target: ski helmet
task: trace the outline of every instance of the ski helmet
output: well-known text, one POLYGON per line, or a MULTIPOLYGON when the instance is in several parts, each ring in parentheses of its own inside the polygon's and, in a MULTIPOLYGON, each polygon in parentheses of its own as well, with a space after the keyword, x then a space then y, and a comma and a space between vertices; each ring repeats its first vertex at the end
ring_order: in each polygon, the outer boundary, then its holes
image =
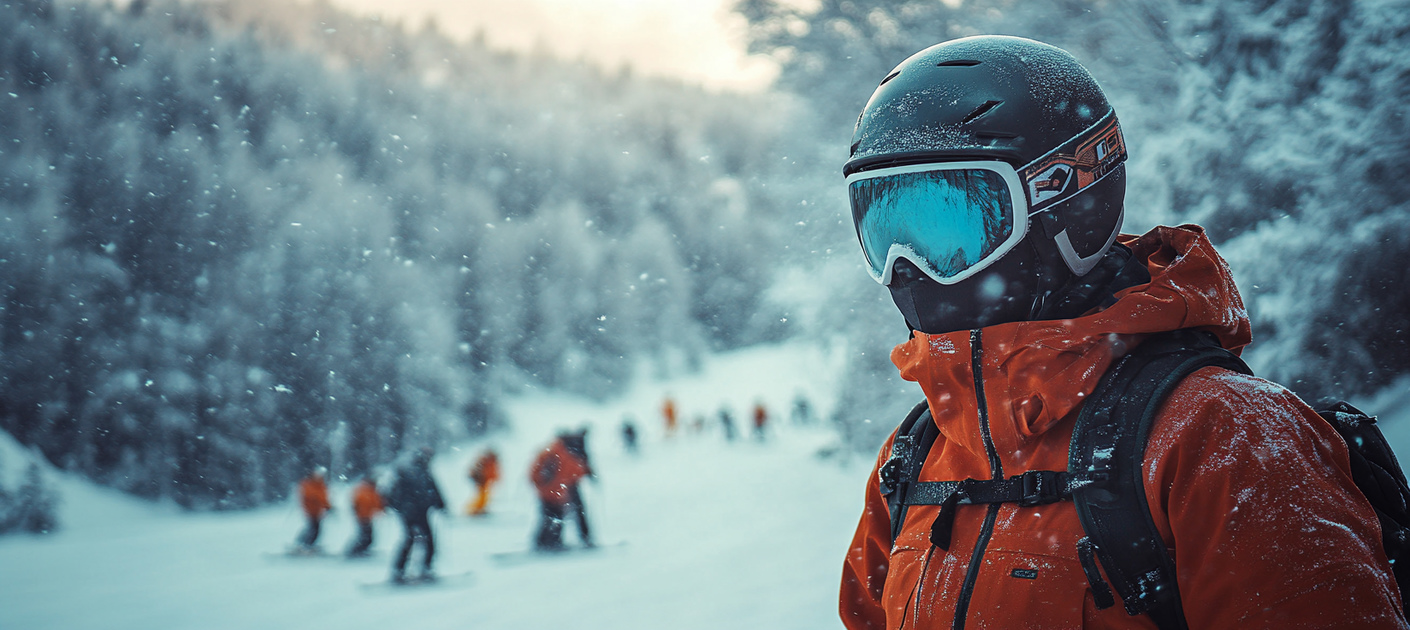
POLYGON ((1091 271, 1113 246, 1123 219, 1125 146, 1114 111, 1093 78, 1067 51, 1025 38, 977 35, 941 43, 913 55, 885 76, 859 116, 845 169, 856 230, 874 279, 887 286, 910 327, 928 333, 941 333, 1009 322, 1075 316, 1051 311, 1064 287, 1091 271))

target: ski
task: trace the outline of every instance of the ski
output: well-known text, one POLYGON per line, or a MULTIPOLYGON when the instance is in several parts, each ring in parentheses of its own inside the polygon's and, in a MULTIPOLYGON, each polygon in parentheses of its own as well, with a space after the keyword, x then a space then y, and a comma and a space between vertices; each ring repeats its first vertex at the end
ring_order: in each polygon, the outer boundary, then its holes
POLYGON ((527 549, 498 552, 490 554, 491 559, 503 566, 510 566, 540 561, 550 561, 562 558, 609 553, 626 546, 626 541, 618 541, 611 543, 589 546, 575 546, 552 550, 527 549))
POLYGON ((415 576, 409 576, 399 581, 386 580, 374 582, 367 582, 359 583, 360 588, 371 591, 386 591, 415 590, 444 587, 467 586, 473 582, 473 572, 466 571, 454 573, 435 575, 431 577, 415 576))
POLYGON ((292 547, 279 552, 266 552, 263 554, 266 558, 273 559, 332 559, 345 557, 341 554, 332 553, 319 547, 312 548, 292 547))

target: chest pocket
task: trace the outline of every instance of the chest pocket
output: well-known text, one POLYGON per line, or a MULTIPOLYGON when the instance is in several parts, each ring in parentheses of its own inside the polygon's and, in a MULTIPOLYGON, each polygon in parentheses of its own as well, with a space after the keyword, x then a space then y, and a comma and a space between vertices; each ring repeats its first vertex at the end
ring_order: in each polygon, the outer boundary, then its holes
MULTIPOLYGON (((993 534, 983 558, 967 615, 970 627, 1023 628, 1083 628, 1089 585, 1075 550, 1075 537, 1070 531, 1035 529, 1007 529, 993 534)), ((1016 518, 1024 517, 1021 511, 1016 518)))
MULTIPOLYGON (((1037 509, 1004 505, 986 546, 966 611, 966 628, 1035 628, 1052 629, 1083 628, 1085 611, 1096 611, 1090 602, 1089 585, 1076 552, 1075 542, 1082 534, 1071 504, 1056 504, 1037 509)), ((888 616, 888 629, 951 627, 973 549, 966 543, 953 546, 949 553, 930 544, 928 530, 938 508, 916 506, 892 550, 887 581, 883 594, 888 616)), ((983 518, 983 506, 961 507, 956 520, 966 521, 958 528, 976 533, 983 518)), ((974 541, 973 533, 962 534, 958 540, 974 541)))

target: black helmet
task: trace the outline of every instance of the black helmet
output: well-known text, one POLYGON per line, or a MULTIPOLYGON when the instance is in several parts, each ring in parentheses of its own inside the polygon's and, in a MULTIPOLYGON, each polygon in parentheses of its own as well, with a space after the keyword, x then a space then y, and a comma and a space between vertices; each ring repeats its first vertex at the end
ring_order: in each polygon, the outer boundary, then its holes
POLYGON ((1000 36, 976 36, 940 43, 906 59, 883 79, 858 119, 846 165, 854 222, 875 278, 887 285, 911 328, 933 334, 1008 322, 1076 316, 1062 295, 1111 251, 1123 217, 1125 147, 1115 114, 1091 75, 1068 52, 1033 40, 1000 36), (902 215, 881 216, 878 207, 890 212, 903 205, 902 215), (928 236, 945 242, 926 251, 928 236))

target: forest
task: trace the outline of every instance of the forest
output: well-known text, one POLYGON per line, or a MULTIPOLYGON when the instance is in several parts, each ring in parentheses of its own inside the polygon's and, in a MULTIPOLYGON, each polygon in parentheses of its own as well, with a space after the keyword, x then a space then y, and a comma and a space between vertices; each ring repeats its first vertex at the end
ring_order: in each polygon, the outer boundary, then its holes
POLYGON ((1405 290, 1410 239, 1410 116, 1410 4, 1403 0, 952 0, 821 0, 811 3, 740 0, 752 53, 770 56, 782 69, 775 85, 757 94, 724 92, 537 53, 515 53, 313 4, 250 0, 135 0, 125 5, 39 0, 0 0, 0 427, 59 465, 113 487, 197 509, 233 509, 279 500, 310 465, 329 465, 334 475, 357 475, 414 447, 504 429, 501 400, 543 389, 607 398, 633 380, 686 372, 705 354, 790 338, 845 345, 851 361, 834 421, 859 451, 871 452, 920 393, 896 377, 887 355, 908 331, 885 293, 864 271, 842 192, 841 169, 855 116, 889 68, 931 43, 978 32, 1024 35, 1067 48, 1096 75, 1121 117, 1131 155, 1126 232, 1188 222, 1203 224, 1233 268, 1254 324, 1253 367, 1311 399, 1369 394, 1410 370, 1410 298, 1405 290))

